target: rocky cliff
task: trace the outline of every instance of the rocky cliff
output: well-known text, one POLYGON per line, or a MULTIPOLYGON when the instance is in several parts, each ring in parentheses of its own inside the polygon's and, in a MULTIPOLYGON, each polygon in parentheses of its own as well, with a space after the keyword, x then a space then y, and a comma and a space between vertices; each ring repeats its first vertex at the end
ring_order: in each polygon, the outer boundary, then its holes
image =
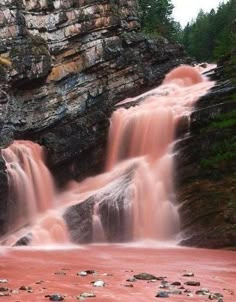
POLYGON ((236 52, 235 52, 221 59, 217 68, 208 74, 216 83, 215 87, 205 96, 198 101, 196 108, 191 117, 190 126, 190 135, 178 143, 176 147, 178 152, 176 160, 177 170, 177 196, 180 203, 180 210, 184 240, 181 243, 185 245, 214 248, 236 247, 236 137, 236 52))
MULTIPOLYGON (((14 139, 29 139, 38 142, 46 147, 49 165, 60 185, 70 178, 78 179, 101 169, 103 163, 109 118, 114 104, 122 99, 132 96, 159 84, 167 72, 174 67, 187 61, 184 50, 180 45, 171 43, 165 39, 149 40, 139 33, 140 28, 137 10, 137 2, 133 0, 3 0, 0 4, 0 148, 7 146, 14 139)), ((0 232, 4 233, 5 214, 7 210, 7 179, 3 160, 0 160, 0 232)))

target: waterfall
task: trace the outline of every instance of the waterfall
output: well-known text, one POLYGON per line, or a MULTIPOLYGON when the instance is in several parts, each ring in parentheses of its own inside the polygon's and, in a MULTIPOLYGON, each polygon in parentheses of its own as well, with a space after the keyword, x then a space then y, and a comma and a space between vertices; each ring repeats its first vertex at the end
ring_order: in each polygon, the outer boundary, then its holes
POLYGON ((212 87, 213 83, 208 81, 197 69, 189 66, 181 66, 170 72, 165 78, 161 86, 135 98, 121 102, 120 105, 130 102, 134 105, 127 109, 123 108, 118 109, 112 114, 109 134, 106 167, 103 174, 87 179, 80 183, 74 182, 68 185, 63 191, 57 194, 52 177, 44 162, 43 149, 35 143, 27 141, 16 141, 6 149, 2 150, 2 155, 6 162, 10 191, 9 220, 10 229, 14 230, 28 224, 30 228, 26 229, 32 238, 31 244, 35 244, 51 242, 67 242, 71 240, 81 242, 75 238, 86 235, 89 241, 101 242, 109 241, 153 239, 158 240, 167 240, 175 238, 179 231, 180 220, 175 198, 173 173, 174 165, 174 150, 175 136, 178 124, 184 117, 188 119, 193 109, 194 103, 212 87), (81 212, 71 214, 71 209, 81 212))

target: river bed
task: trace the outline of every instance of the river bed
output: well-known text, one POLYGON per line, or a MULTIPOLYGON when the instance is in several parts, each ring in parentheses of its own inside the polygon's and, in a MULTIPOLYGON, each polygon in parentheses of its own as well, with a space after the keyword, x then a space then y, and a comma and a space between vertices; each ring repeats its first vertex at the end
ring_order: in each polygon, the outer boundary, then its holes
POLYGON ((168 247, 161 248, 157 246, 152 247, 120 245, 91 245, 80 248, 70 247, 63 249, 52 250, 48 249, 28 249, 22 248, 1 250, 0 279, 7 279, 8 283, 0 285, 0 287, 7 287, 16 291, 7 296, 0 297, 0 301, 41 302, 50 300, 45 296, 58 293, 64 296, 65 301, 76 301, 80 294, 86 292, 94 293, 97 297, 84 300, 101 302, 118 301, 140 302, 164 300, 155 296, 160 289, 161 281, 151 282, 140 280, 133 282, 125 282, 135 274, 147 273, 168 278, 164 279, 170 282, 179 281, 186 289, 190 289, 194 295, 187 296, 187 292, 180 295, 172 295, 164 301, 200 301, 209 301, 208 297, 196 295, 196 291, 202 288, 207 288, 212 292, 224 294, 224 302, 236 302, 236 252, 232 251, 196 249, 190 248, 168 247), (95 270, 96 274, 78 277, 77 273, 85 270, 95 270), (91 281, 103 280, 107 285, 100 288, 94 287, 91 281), (191 280, 200 282, 201 286, 187 286, 183 284, 191 280), (182 277, 185 272, 193 272, 195 277, 182 277), (19 290, 21 286, 32 287, 32 292, 24 290, 19 290))

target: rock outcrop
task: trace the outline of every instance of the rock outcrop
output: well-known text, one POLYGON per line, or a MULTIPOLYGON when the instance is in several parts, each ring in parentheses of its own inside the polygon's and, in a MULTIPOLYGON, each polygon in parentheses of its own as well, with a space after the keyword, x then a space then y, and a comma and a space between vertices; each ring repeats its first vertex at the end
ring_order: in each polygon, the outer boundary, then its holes
MULTIPOLYGON (((149 40, 139 33, 140 26, 138 17, 136 0, 25 0, 3 0, 0 4, 0 148, 6 147, 14 139, 28 139, 38 142, 47 149, 48 157, 48 164, 60 185, 64 184, 69 178, 78 179, 99 171, 103 164, 109 119, 113 105, 122 99, 132 96, 159 84, 167 72, 174 67, 187 61, 183 47, 177 44, 171 43, 165 39, 149 40)), ((0 206, 0 218, 2 231, 3 218, 7 204, 7 192, 5 168, 1 163, 0 170, 1 183, 0 206)))
POLYGON ((182 244, 185 245, 213 248, 223 248, 227 247, 231 248, 236 246, 236 161, 236 52, 220 60, 218 67, 209 74, 212 79, 216 81, 215 87, 205 96, 200 99, 196 106, 196 110, 192 113, 190 125, 190 136, 184 139, 177 144, 178 155, 176 159, 177 171, 177 198, 181 204, 180 209, 184 241, 183 239, 182 244))
POLYGON ((84 201, 68 208, 63 217, 67 225, 72 242, 80 244, 83 243, 87 243, 103 241, 107 242, 122 242, 131 240, 133 232, 132 225, 132 213, 130 201, 127 197, 132 189, 132 170, 126 172, 99 191, 84 201))

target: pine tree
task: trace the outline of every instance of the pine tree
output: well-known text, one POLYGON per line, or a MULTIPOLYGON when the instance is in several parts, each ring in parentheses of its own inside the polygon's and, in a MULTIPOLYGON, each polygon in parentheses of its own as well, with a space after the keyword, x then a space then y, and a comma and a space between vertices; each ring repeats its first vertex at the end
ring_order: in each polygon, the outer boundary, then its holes
POLYGON ((174 7, 171 0, 139 0, 139 4, 141 13, 141 24, 143 29, 146 33, 160 35, 166 37, 173 37, 174 33, 176 33, 177 29, 177 25, 174 21, 172 17, 172 12, 174 7))
POLYGON ((233 29, 234 28, 233 24, 236 23, 235 19, 236 13, 236 0, 231 0, 226 3, 221 3, 216 11, 211 9, 210 13, 205 13, 202 11, 200 11, 195 21, 190 24, 188 23, 184 29, 181 36, 180 34, 177 36, 182 37, 181 42, 184 44, 189 55, 196 57, 197 60, 202 61, 208 60, 209 61, 213 61, 225 54, 231 51, 235 46, 236 38, 236 34, 233 29))

